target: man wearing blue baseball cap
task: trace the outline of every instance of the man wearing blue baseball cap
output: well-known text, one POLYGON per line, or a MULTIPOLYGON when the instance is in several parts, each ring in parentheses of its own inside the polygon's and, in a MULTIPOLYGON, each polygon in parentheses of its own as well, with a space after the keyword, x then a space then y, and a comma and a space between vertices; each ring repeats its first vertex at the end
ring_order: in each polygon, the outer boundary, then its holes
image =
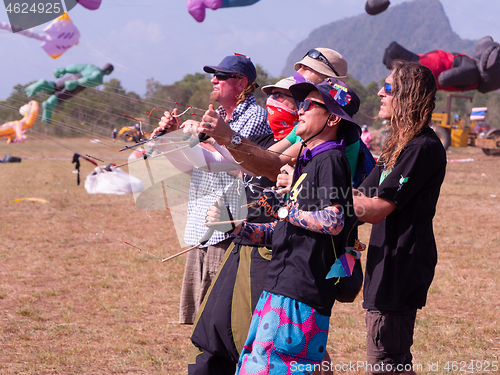
POLYGON ((257 75, 256 70, 254 65, 248 57, 244 55, 239 54, 235 54, 226 57, 222 60, 220 64, 216 66, 204 66, 204 71, 211 74, 219 73, 232 74, 239 75, 247 78, 250 83, 255 82, 257 75))
MULTIPOLYGON (((211 103, 218 102, 220 106, 215 110, 212 103, 208 108, 218 120, 228 125, 235 133, 229 142, 235 147, 240 143, 243 137, 271 133, 267 120, 267 111, 257 104, 253 93, 258 86, 255 81, 257 76, 256 69, 249 57, 239 54, 227 56, 217 65, 208 65, 203 68, 205 72, 213 74, 211 81, 213 88, 210 98, 211 103)), ((240 205, 240 197, 244 192, 237 178, 226 172, 208 173, 194 166, 191 179, 188 206, 188 215, 184 239, 189 246, 196 246, 208 231, 204 224, 207 209, 214 204, 217 197, 221 199, 223 205, 228 205, 234 217, 238 216, 240 205)), ((180 324, 193 324, 199 307, 222 261, 224 253, 231 242, 230 235, 216 230, 211 238, 203 245, 189 252, 187 256, 181 293, 180 310, 180 324)), ((152 134, 153 138, 161 130, 179 128, 176 108, 171 113, 166 111, 159 124, 160 125, 152 134)), ((199 123, 189 119, 179 127, 197 129, 199 123)))

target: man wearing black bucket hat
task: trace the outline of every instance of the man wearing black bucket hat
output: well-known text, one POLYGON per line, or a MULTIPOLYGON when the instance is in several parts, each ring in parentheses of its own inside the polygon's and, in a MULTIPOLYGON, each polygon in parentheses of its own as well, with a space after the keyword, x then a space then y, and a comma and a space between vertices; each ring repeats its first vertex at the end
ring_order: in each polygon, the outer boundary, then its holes
MULTIPOLYGON (((238 364, 238 373, 243 374, 261 372, 276 374, 312 371, 318 369, 324 357, 330 317, 336 294, 336 278, 326 278, 331 268, 345 251, 340 240, 346 218, 352 206, 350 167, 344 153, 345 145, 341 134, 350 126, 357 126, 352 117, 357 111, 360 103, 357 95, 342 82, 335 79, 332 85, 326 83, 316 86, 310 83, 295 84, 289 88, 296 100, 301 102, 297 132, 307 147, 297 162, 293 185, 288 203, 276 213, 280 220, 267 224, 242 223, 235 228, 234 234, 261 244, 272 245, 273 256, 270 262, 266 284, 255 310, 247 339, 238 364)), ((207 221, 214 223, 219 221, 220 210, 212 206, 207 215, 207 221)))
MULTIPOLYGON (((217 102, 221 105, 216 111, 211 103, 209 107, 217 119, 231 128, 236 134, 231 141, 235 144, 243 137, 272 133, 266 121, 266 110, 257 104, 253 93, 258 86, 255 80, 257 75, 255 67, 249 57, 239 54, 227 56, 216 66, 208 65, 203 68, 205 72, 213 74, 211 81, 213 88, 210 98, 212 103, 217 102)), ((198 244, 208 230, 204 225, 206 212, 209 206, 215 203, 217 196, 214 192, 222 192, 223 206, 228 205, 235 218, 240 208, 240 196, 243 192, 237 179, 226 172, 209 173, 194 167, 190 184, 188 208, 188 219, 186 224, 184 240, 191 247, 198 244)), ((199 307, 222 261, 224 253, 231 242, 230 235, 216 230, 207 243, 187 254, 186 264, 181 293, 180 310, 180 324, 193 324, 199 307)), ((160 130, 177 129, 178 125, 177 108, 171 112, 166 111, 157 129, 152 133, 153 138, 160 130)), ((199 125, 197 121, 189 120, 182 124, 182 127, 196 129, 199 125)))

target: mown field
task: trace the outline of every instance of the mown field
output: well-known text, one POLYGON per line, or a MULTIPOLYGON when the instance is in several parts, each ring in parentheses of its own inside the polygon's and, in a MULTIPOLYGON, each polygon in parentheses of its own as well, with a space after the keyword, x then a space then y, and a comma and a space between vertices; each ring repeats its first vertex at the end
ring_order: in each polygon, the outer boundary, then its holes
MULTIPOLYGON (((25 143, 13 145, 0 144, 0 159, 6 154, 22 157, 22 163, 0 164, 0 234, 0 374, 187 374, 186 362, 191 348, 189 339, 191 327, 177 324, 179 296, 184 264, 183 256, 164 264, 160 259, 181 251, 169 212, 137 208, 132 195, 88 195, 83 186, 84 176, 94 168, 82 160, 82 183, 78 186, 71 162, 73 152, 88 153, 105 161, 124 162, 126 157, 110 147, 90 143, 89 139, 42 140, 31 136, 25 143), (14 202, 18 198, 42 198, 49 202, 24 201, 14 202)), ((500 221, 497 216, 500 209, 500 157, 488 157, 476 148, 452 148, 434 226, 439 254, 436 276, 429 293, 427 306, 418 314, 413 352, 418 372, 428 374, 471 373, 487 373, 494 369, 492 361, 500 361, 500 221), (489 371, 484 371, 489 360, 489 371)), ((328 349, 335 367, 365 360, 364 312, 360 295, 354 304, 335 304, 333 311, 328 349)), ((360 228, 360 240, 368 244, 370 227, 366 225, 360 228)), ((339 373, 365 373, 345 366, 339 373)))

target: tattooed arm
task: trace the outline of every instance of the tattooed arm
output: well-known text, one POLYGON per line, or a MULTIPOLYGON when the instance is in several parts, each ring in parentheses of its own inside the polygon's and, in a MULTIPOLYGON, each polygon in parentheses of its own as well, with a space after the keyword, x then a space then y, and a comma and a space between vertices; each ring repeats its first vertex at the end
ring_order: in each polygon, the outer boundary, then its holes
POLYGON ((287 220, 292 224, 301 228, 320 233, 332 235, 337 235, 343 229, 344 223, 344 214, 342 208, 338 205, 329 206, 319 211, 307 211, 299 210, 297 203, 291 206, 287 220))
MULTIPOLYGON (((249 240, 261 246, 272 246, 272 236, 276 222, 268 223, 249 223, 245 221, 234 227, 232 233, 236 235, 249 240)), ((221 213, 220 207, 223 207, 219 198, 217 198, 217 202, 218 206, 210 206, 207 212, 206 222, 216 226, 221 220, 221 215, 228 216, 221 213)), ((224 226, 228 224, 220 224, 224 226)), ((217 229, 223 231, 225 229, 217 229)))
POLYGON ((269 223, 253 223, 243 222, 237 234, 235 230, 235 232, 233 233, 241 237, 249 240, 256 244, 269 247, 272 246, 272 235, 277 221, 269 223))

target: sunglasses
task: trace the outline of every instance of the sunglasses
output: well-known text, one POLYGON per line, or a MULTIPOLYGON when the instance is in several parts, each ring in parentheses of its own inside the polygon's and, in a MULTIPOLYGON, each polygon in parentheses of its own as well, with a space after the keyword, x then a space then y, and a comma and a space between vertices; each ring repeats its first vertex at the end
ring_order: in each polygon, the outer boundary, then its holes
POLYGON ((391 84, 387 83, 385 83, 383 87, 384 88, 384 92, 388 95, 392 95, 392 88, 391 84))
POLYGON ((281 97, 286 97, 293 98, 293 96, 292 95, 288 95, 281 92, 275 92, 267 95, 268 98, 272 97, 272 99, 277 100, 281 97))
POLYGON ((328 110, 327 106, 325 104, 315 101, 307 99, 304 102, 300 103, 299 107, 299 111, 301 108, 305 112, 317 106, 322 107, 328 110))
POLYGON ((310 49, 304 57, 307 56, 316 60, 318 60, 322 62, 328 66, 336 75, 336 76, 340 76, 340 75, 333 66, 323 54, 319 51, 315 49, 310 49))
POLYGON ((213 76, 214 77, 219 81, 223 81, 227 80, 231 78, 240 78, 236 75, 228 74, 227 73, 217 72, 218 73, 214 73, 213 76))

